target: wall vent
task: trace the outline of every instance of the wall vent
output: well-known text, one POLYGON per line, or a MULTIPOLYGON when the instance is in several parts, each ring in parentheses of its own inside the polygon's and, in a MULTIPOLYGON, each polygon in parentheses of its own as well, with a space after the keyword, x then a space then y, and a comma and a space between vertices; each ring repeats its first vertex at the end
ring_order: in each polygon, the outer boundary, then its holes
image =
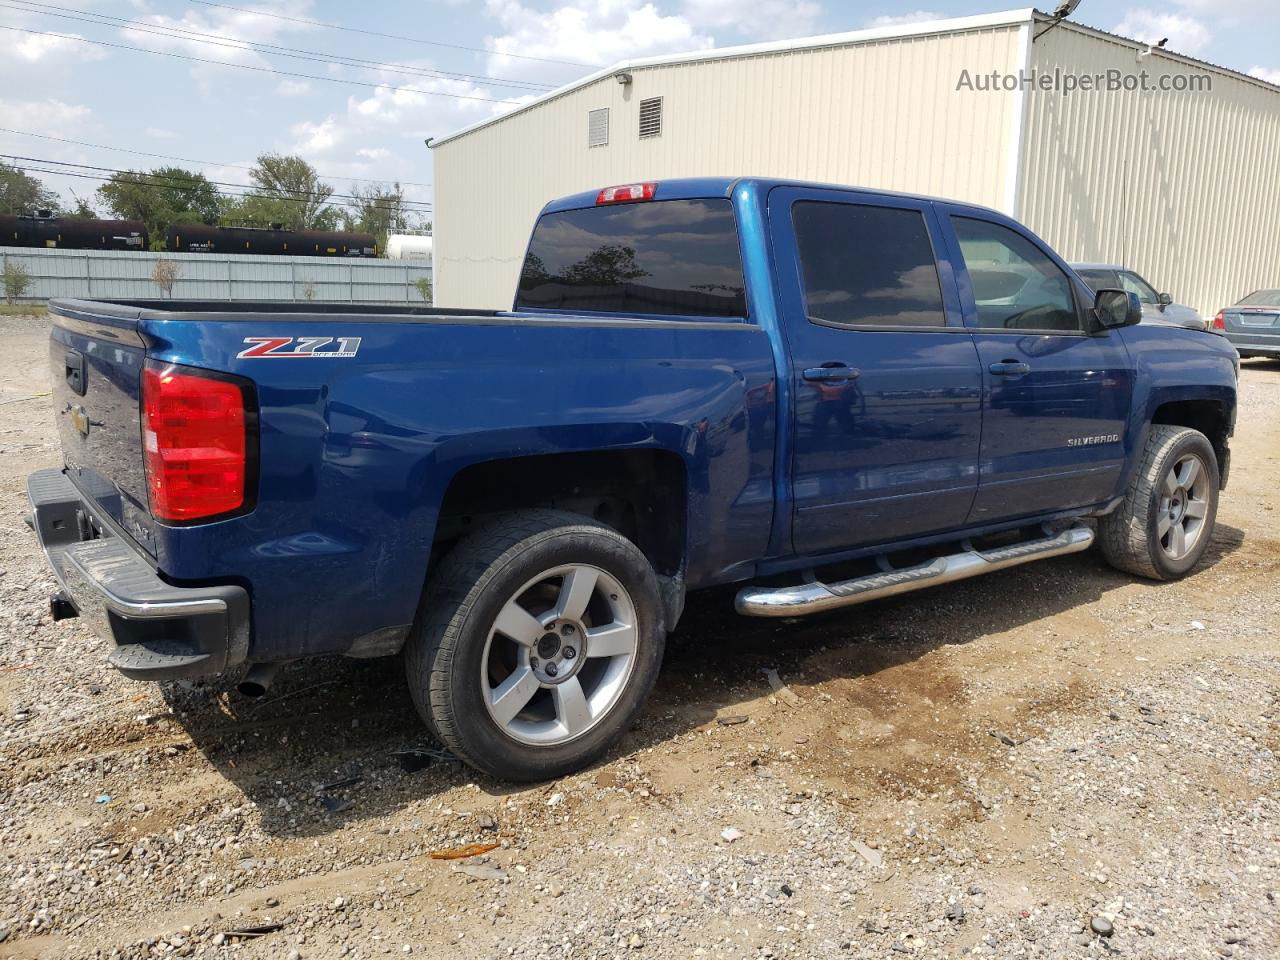
POLYGON ((593 147, 607 145, 609 141, 609 107, 589 111, 588 147, 593 147))
POLYGON ((657 97, 639 101, 639 137, 643 138, 659 136, 662 131, 662 117, 663 97, 657 97))

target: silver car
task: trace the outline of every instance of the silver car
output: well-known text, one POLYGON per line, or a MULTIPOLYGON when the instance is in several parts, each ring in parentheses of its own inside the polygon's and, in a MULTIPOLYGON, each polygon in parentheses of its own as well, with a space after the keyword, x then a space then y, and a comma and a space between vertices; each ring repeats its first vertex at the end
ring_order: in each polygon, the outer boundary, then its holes
POLYGON ((1225 308, 1216 315, 1213 325, 1215 329, 1220 330, 1236 348, 1241 358, 1261 358, 1280 359, 1280 289, 1263 289, 1251 293, 1234 305, 1225 308))
POLYGON ((1106 289, 1120 289, 1137 294, 1142 305, 1143 322, 1153 322, 1175 325, 1200 330, 1206 329, 1207 325, 1198 312, 1192 307, 1174 302, 1169 293, 1157 293, 1154 287, 1134 271, 1118 265, 1090 263, 1077 263, 1071 265, 1076 272, 1093 290, 1106 289))

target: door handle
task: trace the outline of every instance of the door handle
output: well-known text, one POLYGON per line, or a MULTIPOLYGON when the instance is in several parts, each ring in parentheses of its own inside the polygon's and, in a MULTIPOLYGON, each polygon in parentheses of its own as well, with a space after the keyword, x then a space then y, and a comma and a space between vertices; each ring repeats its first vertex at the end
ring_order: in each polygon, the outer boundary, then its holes
POLYGON ((829 363, 821 366, 808 368, 803 371, 803 379, 811 382, 815 381, 822 382, 855 380, 860 376, 860 370, 853 368, 841 363, 829 363))
POLYGON ((1024 362, 1011 360, 1006 360, 993 363, 988 367, 991 374, 997 376, 1021 376, 1030 373, 1030 365, 1024 362))
POLYGON ((85 357, 76 350, 68 350, 65 355, 65 378, 72 391, 81 396, 85 395, 87 387, 85 357))

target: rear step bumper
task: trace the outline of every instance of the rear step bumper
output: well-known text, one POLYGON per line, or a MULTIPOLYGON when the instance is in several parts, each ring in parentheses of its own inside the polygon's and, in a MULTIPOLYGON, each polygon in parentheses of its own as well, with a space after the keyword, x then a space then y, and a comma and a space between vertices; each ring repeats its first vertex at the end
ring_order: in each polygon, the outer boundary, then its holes
POLYGON ((831 584, 816 582, 783 588, 747 587, 738 592, 735 603, 738 613, 751 616, 776 617, 803 615, 855 604, 980 575, 1041 559, 1083 551, 1093 543, 1095 533, 1087 527, 1073 527, 1059 534, 988 551, 968 550, 937 558, 927 563, 831 584))
POLYGON ((216 674, 245 659, 249 637, 249 602, 247 592, 239 586, 176 587, 165 582, 130 544, 106 530, 96 539, 81 539, 92 526, 84 521, 91 511, 74 485, 59 469, 37 471, 28 478, 28 493, 33 509, 32 524, 63 592, 55 601, 69 604, 99 635, 113 644, 109 662, 132 679, 164 680, 216 674))

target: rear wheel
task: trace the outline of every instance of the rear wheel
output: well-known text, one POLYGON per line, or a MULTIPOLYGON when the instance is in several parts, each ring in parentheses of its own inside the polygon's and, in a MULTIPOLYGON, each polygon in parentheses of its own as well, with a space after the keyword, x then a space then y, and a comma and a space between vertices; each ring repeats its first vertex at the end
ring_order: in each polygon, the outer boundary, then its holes
POLYGON ((1155 579, 1175 580, 1189 573, 1198 564, 1211 538, 1215 522, 1219 488, 1217 457, 1208 439, 1196 430, 1168 425, 1153 425, 1131 486, 1121 505, 1099 523, 1100 542, 1106 559, 1118 569, 1155 579))
POLYGON ((415 704, 431 728, 458 756, 485 772, 504 779, 524 781, 546 779, 569 773, 597 759, 630 725, 657 676, 664 644, 657 581, 647 560, 628 539, 586 518, 558 511, 534 510, 519 513, 476 533, 457 546, 433 577, 424 602, 424 617, 406 649, 407 676, 415 704))

